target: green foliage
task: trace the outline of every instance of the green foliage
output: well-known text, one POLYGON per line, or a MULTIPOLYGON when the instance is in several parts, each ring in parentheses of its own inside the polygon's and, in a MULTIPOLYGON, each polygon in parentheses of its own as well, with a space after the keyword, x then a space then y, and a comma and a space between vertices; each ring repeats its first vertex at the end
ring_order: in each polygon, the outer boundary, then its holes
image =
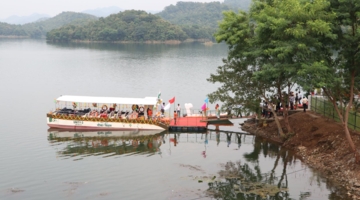
POLYGON ((177 2, 177 4, 168 6, 161 12, 157 14, 157 15, 170 22, 174 24, 183 25, 195 25, 214 28, 217 28, 217 23, 222 20, 222 12, 225 11, 230 10, 230 7, 219 2, 204 3, 196 2, 177 2))
POLYGON ((240 10, 239 9, 247 11, 248 10, 249 10, 251 4, 251 0, 224 0, 224 4, 229 6, 236 10, 240 10))
MULTIPOLYGON (((325 0, 315 0, 311 2, 294 0, 259 0, 255 1, 249 13, 241 11, 237 14, 231 11, 224 13, 224 19, 220 24, 220 29, 215 35, 217 42, 226 42, 229 46, 229 53, 228 58, 224 61, 224 65, 218 68, 217 74, 212 74, 208 80, 213 83, 218 82, 223 85, 218 90, 209 95, 211 101, 221 100, 228 104, 242 104, 250 109, 251 102, 256 101, 261 98, 274 101, 278 98, 282 99, 283 105, 287 99, 287 95, 282 92, 287 88, 289 93, 293 85, 304 79, 298 72, 301 71, 303 66, 310 66, 314 63, 318 62, 318 56, 313 52, 323 47, 321 41, 326 39, 330 40, 337 37, 331 33, 331 25, 330 21, 334 18, 334 14, 326 11, 329 5, 325 0)), ((291 132, 290 126, 286 128, 291 132)), ((285 115, 285 122, 287 119, 287 115, 285 115)))
POLYGON ((46 20, 37 22, 25 24, 26 25, 12 25, 4 23, 0 23, 0 35, 11 36, 25 36, 29 37, 36 38, 44 37, 48 31, 69 24, 73 25, 77 25, 86 24, 97 19, 97 17, 87 14, 71 12, 64 12, 54 17, 46 20))
POLYGON ((177 4, 168 6, 161 12, 157 14, 157 15, 170 22, 174 24, 180 25, 190 38, 197 39, 213 39, 213 35, 216 31, 218 27, 218 22, 222 21, 222 12, 225 11, 231 10, 231 7, 226 5, 219 2, 204 3, 196 2, 177 2, 177 4))
POLYGON ((130 10, 114 14, 90 23, 84 26, 79 26, 69 25, 50 31, 47 35, 47 40, 54 41, 88 40, 95 41, 137 41, 141 42, 153 40, 155 41, 176 40, 184 41, 187 37, 186 34, 179 26, 173 25, 157 16, 141 11, 130 10))
POLYGON ((360 2, 349 0, 331 0, 329 5, 330 5, 329 13, 334 13, 336 16, 332 23, 331 32, 336 35, 336 40, 328 40, 321 38, 323 42, 322 48, 317 50, 318 54, 318 62, 314 63, 311 65, 304 65, 303 69, 300 74, 305 77, 303 85, 308 88, 322 88, 332 101, 339 101, 349 103, 351 98, 350 93, 358 94, 360 89, 360 55, 359 53, 360 49, 359 45, 360 41, 360 2))
POLYGON ((27 34, 24 29, 23 29, 21 25, 12 25, 5 23, 0 22, 0 36, 27 36, 27 34))

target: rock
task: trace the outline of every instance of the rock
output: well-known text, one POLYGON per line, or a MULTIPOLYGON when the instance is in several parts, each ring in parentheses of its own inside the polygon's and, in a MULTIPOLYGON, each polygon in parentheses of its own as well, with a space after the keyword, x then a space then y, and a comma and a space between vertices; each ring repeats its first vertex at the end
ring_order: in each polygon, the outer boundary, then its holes
POLYGON ((355 158, 351 158, 347 163, 349 164, 347 165, 354 163, 355 163, 355 158))
POLYGON ((300 146, 296 149, 301 152, 302 152, 306 151, 306 147, 304 146, 300 146))

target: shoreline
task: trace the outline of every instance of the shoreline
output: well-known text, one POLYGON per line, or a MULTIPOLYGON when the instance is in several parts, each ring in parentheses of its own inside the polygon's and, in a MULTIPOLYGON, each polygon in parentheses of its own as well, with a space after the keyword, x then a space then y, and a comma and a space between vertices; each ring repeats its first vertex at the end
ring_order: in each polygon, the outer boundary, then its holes
MULTIPOLYGON (((329 180, 341 189, 346 190, 346 194, 353 199, 360 199, 360 166, 355 163, 355 158, 350 149, 341 125, 339 123, 310 111, 305 113, 301 112, 289 116, 289 122, 294 130, 295 134, 285 141, 281 140, 277 133, 277 128, 275 123, 271 122, 266 127, 261 127, 255 122, 255 118, 245 121, 241 128, 243 130, 248 132, 253 135, 265 138, 295 152, 296 155, 300 157, 302 161, 312 168, 321 173, 323 177, 329 180)), ((360 133, 353 131, 350 132, 356 146, 360 146, 360 133)), ((279 121, 283 126, 283 120, 279 121)))
MULTIPOLYGON (((183 41, 177 40, 168 40, 162 41, 154 40, 140 41, 142 42, 136 41, 102 41, 84 40, 72 40, 67 42, 76 43, 84 43, 88 44, 95 43, 105 43, 124 44, 165 44, 176 45, 186 43, 202 43, 207 46, 210 46, 217 43, 213 43, 211 40, 207 39, 187 39, 183 41)), ((56 43, 63 43, 60 41, 52 41, 46 40, 47 42, 56 43)))
POLYGON ((177 45, 187 43, 201 43, 207 46, 211 47, 213 45, 218 43, 214 43, 212 40, 208 39, 187 39, 183 41, 179 40, 169 40, 161 41, 157 40, 137 41, 101 41, 85 40, 81 40, 61 41, 54 41, 46 40, 46 38, 32 38, 28 36, 5 35, 4 35, 0 35, 0 39, 43 39, 48 42, 51 43, 81 43, 92 44, 90 43, 97 44, 104 44, 108 43, 121 44, 164 44, 177 45))

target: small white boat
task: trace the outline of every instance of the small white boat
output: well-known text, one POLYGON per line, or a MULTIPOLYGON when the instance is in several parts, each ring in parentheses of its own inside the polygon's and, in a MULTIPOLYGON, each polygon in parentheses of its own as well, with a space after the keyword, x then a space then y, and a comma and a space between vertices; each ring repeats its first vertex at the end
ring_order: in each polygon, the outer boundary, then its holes
POLYGON ((47 114, 47 123, 50 128, 78 130, 168 130, 170 121, 167 119, 158 117, 148 116, 146 110, 149 109, 153 111, 159 103, 159 99, 155 97, 135 98, 105 97, 75 96, 64 95, 55 100, 55 110, 51 111, 47 114))

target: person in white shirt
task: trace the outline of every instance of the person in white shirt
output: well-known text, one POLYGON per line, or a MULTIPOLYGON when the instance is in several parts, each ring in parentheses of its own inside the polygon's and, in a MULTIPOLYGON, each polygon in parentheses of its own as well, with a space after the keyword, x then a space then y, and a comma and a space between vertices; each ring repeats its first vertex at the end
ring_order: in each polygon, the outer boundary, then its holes
POLYGON ((302 98, 302 103, 304 111, 305 113, 308 106, 308 99, 304 96, 303 100, 302 98))
POLYGON ((181 107, 180 104, 178 104, 177 109, 177 114, 179 118, 180 116, 181 107))
POLYGON ((165 110, 164 111, 165 105, 165 104, 164 102, 161 106, 161 112, 162 116, 164 116, 164 112, 165 110))

